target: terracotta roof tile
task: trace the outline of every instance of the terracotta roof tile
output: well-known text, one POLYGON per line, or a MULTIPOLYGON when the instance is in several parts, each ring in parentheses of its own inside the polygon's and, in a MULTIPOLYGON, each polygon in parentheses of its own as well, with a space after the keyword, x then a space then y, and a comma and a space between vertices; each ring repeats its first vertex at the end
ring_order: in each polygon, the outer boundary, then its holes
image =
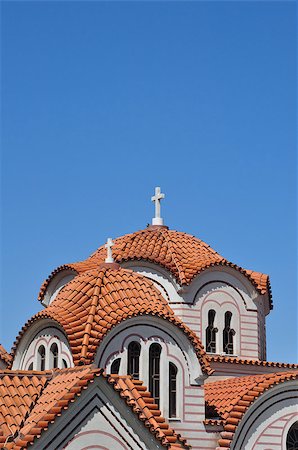
POLYGON ((279 362, 274 362, 258 360, 244 359, 222 355, 212 355, 208 354, 207 357, 211 364, 213 362, 225 363, 245 365, 251 365, 267 367, 272 367, 292 369, 298 369, 298 364, 287 363, 279 362))
POLYGON ((121 269, 115 270, 105 267, 84 272, 65 285, 56 298, 49 306, 37 314, 25 324, 15 343, 13 349, 14 353, 22 336, 28 327, 35 321, 42 318, 51 318, 60 324, 66 332, 72 352, 75 365, 80 364, 88 364, 93 362, 97 348, 105 335, 116 325, 125 320, 135 316, 146 315, 156 316, 170 321, 184 332, 193 345, 195 349, 203 371, 208 374, 212 373, 205 351, 198 337, 178 318, 151 281, 130 270, 121 269))
POLYGON ((143 382, 138 380, 134 380, 129 376, 110 375, 108 378, 109 383, 113 385, 115 390, 119 391, 121 397, 125 398, 126 402, 138 416, 156 437, 166 447, 173 450, 176 448, 184 449, 185 448, 191 448, 180 435, 175 433, 173 429, 171 429, 161 414, 151 395, 143 385, 143 382))
POLYGON ((1 360, 7 365, 9 365, 10 364, 12 360, 12 356, 6 351, 4 347, 0 344, 0 360, 1 360))
POLYGON ((162 416, 150 394, 143 385, 141 381, 134 380, 129 376, 105 375, 101 369, 96 369, 91 366, 80 367, 44 372, 26 372, 14 371, 0 372, 0 385, 6 393, 0 405, 0 415, 1 419, 0 428, 0 444, 1 448, 17 450, 26 449, 29 444, 33 444, 56 418, 63 413, 82 391, 98 377, 102 376, 119 394, 136 415, 163 445, 171 450, 190 448, 184 440, 171 429, 162 416), (30 406, 24 404, 24 393, 14 386, 17 379, 17 385, 24 387, 24 380, 30 380, 25 384, 34 388, 34 395, 31 399, 30 406), (7 392, 11 386, 15 395, 11 396, 11 392, 7 392), (21 405, 26 409, 21 412, 21 405))
MULTIPOLYGON (((234 268, 246 276, 261 294, 268 293, 271 302, 271 292, 268 275, 244 269, 228 261, 204 242, 193 236, 185 233, 167 229, 167 227, 149 227, 149 228, 130 234, 115 239, 113 249, 113 256, 116 262, 120 263, 129 260, 146 260, 161 265, 171 272, 180 285, 187 285, 192 281, 194 277, 207 268, 214 266, 229 266, 234 268)), ((94 269, 105 260, 106 254, 106 248, 102 246, 92 254, 89 258, 84 261, 61 266, 54 270, 41 287, 38 299, 42 300, 49 283, 54 276, 61 271, 66 269, 74 271, 79 274, 87 270, 94 269)))
POLYGON ((204 385, 205 393, 205 399, 207 407, 216 411, 218 415, 218 419, 224 421, 224 430, 221 434, 221 438, 218 443, 219 447, 223 449, 229 448, 234 436, 237 427, 246 411, 254 401, 268 389, 276 385, 288 381, 298 379, 298 371, 293 372, 284 372, 270 373, 236 378, 232 378, 220 381, 207 383, 204 385))
POLYGON ((49 372, 37 372, 13 371, 6 370, 0 372, 0 428, 1 432, 0 437, 0 449, 9 436, 14 437, 29 414, 36 400, 40 395, 48 380, 49 372))

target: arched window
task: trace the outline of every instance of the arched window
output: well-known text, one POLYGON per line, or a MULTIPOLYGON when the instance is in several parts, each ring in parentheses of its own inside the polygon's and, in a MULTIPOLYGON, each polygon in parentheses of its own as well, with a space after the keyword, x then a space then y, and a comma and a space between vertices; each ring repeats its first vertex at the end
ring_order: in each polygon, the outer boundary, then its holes
POLYGON ((218 331, 218 329, 214 327, 215 313, 216 315, 215 310, 212 309, 208 311, 208 325, 206 329, 206 351, 212 353, 216 353, 216 334, 218 331))
POLYGON ((129 344, 128 349, 128 366, 127 373, 133 377, 131 378, 138 379, 139 379, 139 363, 141 347, 139 343, 133 341, 129 344))
POLYGON ((151 345, 149 351, 149 389, 153 398, 158 406, 160 401, 160 362, 161 346, 155 343, 151 345))
POLYGON ((50 348, 51 362, 51 367, 53 368, 57 368, 58 366, 58 358, 59 356, 58 351, 58 347, 56 343, 53 343, 50 348))
POLYGON ((234 328, 233 330, 231 327, 232 312, 228 311, 225 314, 225 327, 223 331, 223 352, 227 354, 233 354, 234 349, 233 342, 233 337, 235 334, 234 328))
POLYGON ((31 363, 30 364, 28 368, 29 372, 31 370, 33 370, 33 362, 31 363))
POLYGON ((287 436, 286 445, 286 450, 297 450, 298 448, 298 422, 295 422, 291 427, 288 432, 287 436))
POLYGON ((113 374, 118 374, 119 372, 120 367, 120 363, 121 359, 119 358, 118 358, 114 360, 111 366, 111 368, 110 373, 113 374))
POLYGON ((177 399, 177 368, 174 364, 170 362, 169 365, 169 417, 176 417, 177 413, 177 407, 176 409, 177 399))
POLYGON ((67 368, 67 363, 65 359, 62 359, 62 364, 63 368, 67 368))
POLYGON ((41 371, 45 370, 45 347, 42 345, 41 345, 38 350, 38 356, 39 362, 38 367, 41 371))

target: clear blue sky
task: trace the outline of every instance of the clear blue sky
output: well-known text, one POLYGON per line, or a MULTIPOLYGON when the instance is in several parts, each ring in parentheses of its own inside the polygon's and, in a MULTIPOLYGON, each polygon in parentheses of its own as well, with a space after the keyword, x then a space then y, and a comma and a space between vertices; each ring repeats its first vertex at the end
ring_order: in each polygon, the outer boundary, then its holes
POLYGON ((41 308, 36 299, 41 283, 56 266, 69 262, 84 259, 109 237, 116 237, 145 227, 152 217, 153 209, 150 199, 155 185, 160 185, 167 196, 162 208, 167 226, 199 236, 233 263, 271 275, 274 309, 267 320, 268 343, 268 359, 294 362, 297 358, 296 178, 295 106, 296 94, 296 25, 295 2, 60 2, 27 2, 2 2, 2 231, 1 342, 9 349, 19 330, 27 319, 41 308))

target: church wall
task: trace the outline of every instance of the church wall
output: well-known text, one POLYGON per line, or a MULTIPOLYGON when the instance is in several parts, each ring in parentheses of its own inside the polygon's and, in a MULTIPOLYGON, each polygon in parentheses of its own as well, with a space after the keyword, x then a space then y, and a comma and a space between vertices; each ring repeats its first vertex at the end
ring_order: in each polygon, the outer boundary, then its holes
POLYGON ((282 415, 275 420, 266 425, 255 441, 254 446, 251 450, 267 450, 268 446, 273 446, 277 449, 286 449, 286 439, 287 433, 292 423, 296 422, 298 419, 298 411, 282 415))
POLYGON ((193 450, 198 450, 215 449, 218 437, 216 439, 216 433, 208 433, 205 428, 204 424, 205 416, 205 408, 204 391, 203 386, 189 386, 185 388, 184 401, 184 411, 183 420, 179 422, 169 419, 170 426, 174 428, 176 432, 181 434, 183 437, 187 438, 187 442, 191 445, 193 450))
POLYGON ((265 305, 266 299, 257 292, 249 281, 240 273, 236 270, 228 267, 214 268, 206 270, 200 274, 187 286, 180 287, 171 274, 163 268, 146 261, 142 262, 129 261, 123 265, 151 279, 167 300, 174 311, 200 338, 205 347, 205 331, 208 324, 208 309, 216 309, 216 325, 218 329, 217 338, 218 342, 216 354, 223 354, 222 335, 224 324, 224 313, 229 310, 233 313, 232 322, 236 332, 234 355, 245 359, 264 359, 266 355, 265 314, 265 305))

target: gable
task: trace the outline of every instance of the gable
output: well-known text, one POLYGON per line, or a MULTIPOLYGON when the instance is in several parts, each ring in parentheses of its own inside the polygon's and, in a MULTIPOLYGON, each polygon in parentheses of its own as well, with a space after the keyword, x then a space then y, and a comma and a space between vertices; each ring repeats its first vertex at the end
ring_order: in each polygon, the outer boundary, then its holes
POLYGON ((49 450, 55 448, 64 448, 67 450, 80 450, 86 447, 95 448, 99 448, 103 450, 111 450, 142 449, 144 450, 148 448, 157 450, 163 448, 162 444, 144 427, 142 427, 138 419, 126 406, 122 399, 120 399, 118 394, 101 379, 97 379, 91 387, 86 391, 73 403, 69 407, 62 416, 57 418, 52 426, 50 425, 48 431, 34 444, 34 449, 39 450, 49 450))

